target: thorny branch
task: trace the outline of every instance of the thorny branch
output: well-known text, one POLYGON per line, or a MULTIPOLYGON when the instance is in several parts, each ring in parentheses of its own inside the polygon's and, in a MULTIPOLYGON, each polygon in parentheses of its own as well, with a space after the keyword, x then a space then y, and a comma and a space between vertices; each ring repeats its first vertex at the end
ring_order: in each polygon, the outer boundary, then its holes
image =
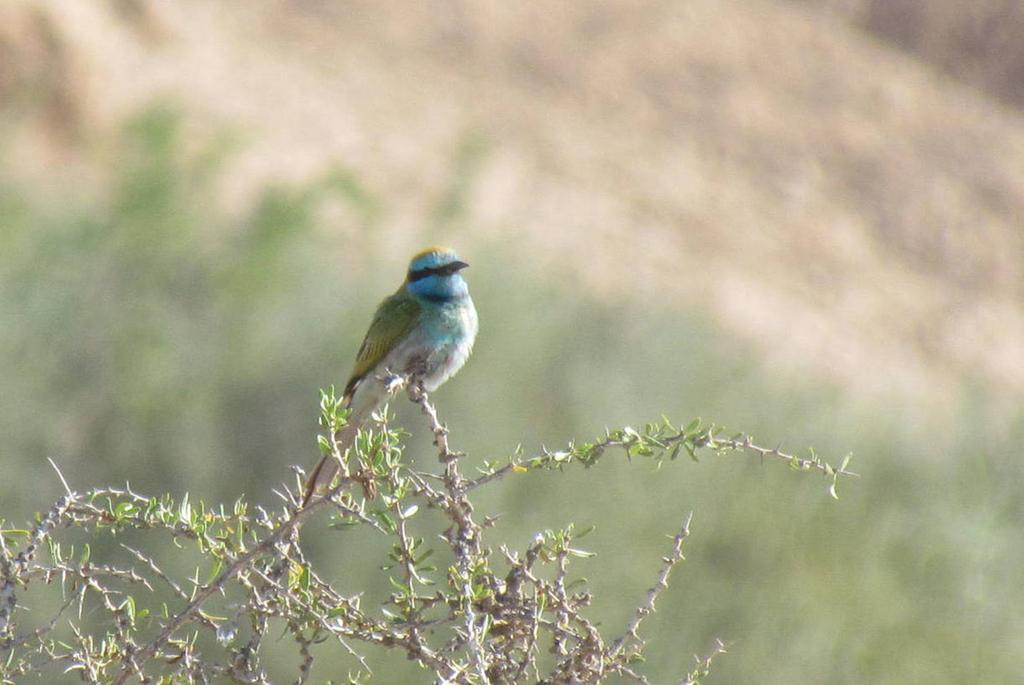
POLYGON ((329 501, 329 497, 348 484, 346 480, 334 488, 328 498, 312 503, 297 511, 264 540, 240 556, 212 582, 207 584, 197 592, 187 606, 167 622, 159 635, 141 649, 128 656, 127 663, 121 675, 115 682, 119 685, 127 681, 133 672, 142 674, 142 667, 173 634, 186 622, 192 619, 208 599, 218 592, 243 569, 247 567, 258 557, 274 549, 278 543, 290 535, 305 518, 329 501))
POLYGON ((519 454, 514 455, 501 468, 492 463, 475 479, 466 483, 464 489, 468 492, 505 476, 511 472, 538 469, 561 469, 570 464, 579 463, 586 467, 595 465, 606 452, 612 449, 622 449, 628 458, 645 457, 661 460, 667 457, 673 461, 684 449, 695 462, 701 450, 720 455, 742 450, 762 459, 771 458, 787 462, 794 470, 818 472, 830 480, 829 493, 837 499, 836 487, 840 476, 857 477, 858 473, 846 469, 853 455, 848 455, 837 465, 828 464, 811 449, 805 457, 783 451, 780 445, 770 449, 756 444, 752 436, 740 433, 728 438, 718 437, 723 429, 715 424, 703 425, 698 418, 684 428, 676 428, 669 421, 647 424, 641 432, 630 427, 606 432, 605 436, 592 442, 580 444, 570 443, 567 448, 553 451, 545 448, 539 455, 527 458, 519 454))
POLYGON ((439 421, 436 410, 422 387, 413 384, 408 387, 409 398, 419 405, 429 421, 434 438, 433 442, 439 451, 439 459, 444 467, 443 481, 447 494, 440 504, 454 525, 447 531, 446 536, 457 561, 457 572, 460 595, 460 609, 463 614, 466 636, 474 669, 481 682, 488 682, 486 657, 474 608, 473 569, 485 561, 480 542, 481 527, 473 521, 473 508, 466 496, 463 478, 459 469, 459 455, 449 448, 447 428, 439 421))
MULTIPOLYGON (((335 437, 347 414, 332 388, 322 394, 320 448, 340 461, 340 475, 325 496, 300 507, 301 469, 294 488, 279 491, 285 505, 276 514, 240 501, 231 507, 208 508, 181 498, 143 496, 126 487, 75 493, 59 474, 66 493, 26 531, 0 526, 0 684, 31 674, 77 671, 88 682, 228 681, 244 683, 271 683, 262 661, 264 637, 274 632, 289 636, 297 648, 299 684, 316 681, 317 659, 338 648, 357 668, 351 682, 361 682, 372 674, 360 644, 397 650, 432 674, 436 683, 471 684, 536 682, 551 685, 598 683, 613 675, 635 683, 649 683, 636 666, 647 645, 638 632, 669 585, 670 574, 682 560, 692 514, 685 518, 655 579, 618 638, 606 638, 586 614, 594 599, 572 572, 574 559, 591 556, 576 545, 582 534, 573 527, 539 532, 521 552, 502 544, 497 558, 483 541, 491 518, 477 519, 469 494, 514 472, 594 465, 609 449, 622 449, 628 458, 674 459, 683 449, 691 455, 737 451, 788 461, 796 470, 818 470, 834 482, 850 474, 845 461, 835 468, 812 454, 801 457, 757 445, 750 436, 719 437, 720 429, 695 422, 681 429, 667 423, 609 431, 599 440, 529 457, 516 454, 503 465, 485 464, 480 475, 469 480, 462 474, 462 455, 450 448, 447 430, 423 388, 403 377, 384 378, 391 394, 403 386, 428 420, 440 466, 437 472, 414 470, 405 462, 401 433, 388 426, 386 413, 362 431, 355 447, 342 455, 335 437), (341 594, 311 566, 298 542, 301 523, 324 509, 332 512, 334 528, 361 526, 391 540, 391 551, 383 566, 393 592, 382 606, 362 607, 360 597, 341 594), (167 557, 136 541, 105 545, 102 560, 86 545, 75 548, 62 532, 65 528, 88 532, 94 540, 128 530, 167 535, 197 560, 196 573, 183 579, 166 570, 167 557), (442 513, 445 562, 434 568, 427 539, 416 537, 411 520, 426 508, 442 513), (64 592, 56 614, 41 620, 24 611, 28 589, 53 584, 64 592), (215 638, 218 649, 198 639, 203 634, 215 638)), ((693 685, 708 675, 713 657, 725 651, 721 642, 678 682, 693 685)))
POLYGON ((655 611, 655 605, 661 593, 668 589, 668 582, 669 576, 674 567, 684 559, 683 552, 683 545, 690 533, 690 524, 692 520, 692 511, 685 519, 679 532, 673 539, 673 545, 671 554, 663 559, 663 565, 655 583, 648 591, 645 602, 637 609, 627 627, 625 634, 614 642, 609 650, 609 658, 615 658, 624 645, 628 637, 642 643, 638 633, 639 628, 644 619, 655 611))

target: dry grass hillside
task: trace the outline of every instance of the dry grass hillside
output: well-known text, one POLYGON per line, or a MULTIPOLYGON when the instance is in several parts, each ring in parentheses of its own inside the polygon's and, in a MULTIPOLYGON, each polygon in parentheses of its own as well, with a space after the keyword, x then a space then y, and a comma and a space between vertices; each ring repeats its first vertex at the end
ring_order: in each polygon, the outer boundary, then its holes
POLYGON ((474 235, 520 259, 586 284, 602 297, 640 296, 704 307, 727 329, 762 346, 768 364, 833 379, 869 394, 897 391, 941 400, 954 397, 965 380, 979 381, 1013 398, 1024 391, 1024 185, 1024 116, 812 4, 756 1, 555 3, 404 3, 243 0, 219 3, 8 0, 0 8, 0 87, 4 124, 16 142, 6 153, 21 174, 47 183, 88 182, 96 141, 116 129, 125 116, 159 97, 182 102, 197 138, 228 127, 239 145, 220 193, 227 206, 240 206, 267 181, 305 179, 341 162, 368 186, 397 200, 384 220, 390 232, 373 249, 393 250, 396 262, 437 227, 421 225, 426 207, 451 180, 453 156, 469 148, 477 166, 465 207, 474 235))
POLYGON ((955 0, 934 0, 927 2, 912 0, 802 0, 834 12, 847 21, 913 54, 971 85, 1016 107, 1024 107, 1024 5, 1014 0, 975 0, 968 4, 955 0))

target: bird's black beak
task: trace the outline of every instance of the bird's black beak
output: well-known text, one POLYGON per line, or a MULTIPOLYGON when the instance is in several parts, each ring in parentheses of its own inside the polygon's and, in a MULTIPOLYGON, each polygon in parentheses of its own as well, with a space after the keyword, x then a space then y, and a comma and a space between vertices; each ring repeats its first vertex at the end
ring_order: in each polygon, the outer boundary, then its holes
POLYGON ((462 261, 457 260, 453 262, 452 261, 451 266, 455 272, 459 271, 469 266, 469 264, 462 261))

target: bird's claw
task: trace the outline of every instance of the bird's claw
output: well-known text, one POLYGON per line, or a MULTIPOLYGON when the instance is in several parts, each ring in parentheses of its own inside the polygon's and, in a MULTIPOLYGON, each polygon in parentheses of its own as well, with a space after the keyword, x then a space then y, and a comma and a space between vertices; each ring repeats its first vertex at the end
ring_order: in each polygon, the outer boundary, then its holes
POLYGON ((383 383, 385 390, 389 395, 395 393, 409 382, 408 377, 403 375, 391 373, 389 370, 385 370, 385 372, 379 376, 380 379, 383 383))
POLYGON ((409 383, 407 391, 410 398, 413 402, 420 402, 427 397, 427 393, 420 381, 409 383))

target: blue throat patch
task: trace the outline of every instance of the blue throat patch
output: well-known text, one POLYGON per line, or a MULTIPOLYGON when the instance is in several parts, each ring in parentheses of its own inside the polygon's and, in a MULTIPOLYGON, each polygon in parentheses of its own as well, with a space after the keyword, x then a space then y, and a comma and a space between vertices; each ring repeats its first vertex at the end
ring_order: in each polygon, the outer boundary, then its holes
POLYGON ((443 303, 460 299, 468 294, 468 286, 462 277, 456 273, 449 275, 431 275, 409 282, 407 286, 409 292, 415 296, 432 302, 443 303))

